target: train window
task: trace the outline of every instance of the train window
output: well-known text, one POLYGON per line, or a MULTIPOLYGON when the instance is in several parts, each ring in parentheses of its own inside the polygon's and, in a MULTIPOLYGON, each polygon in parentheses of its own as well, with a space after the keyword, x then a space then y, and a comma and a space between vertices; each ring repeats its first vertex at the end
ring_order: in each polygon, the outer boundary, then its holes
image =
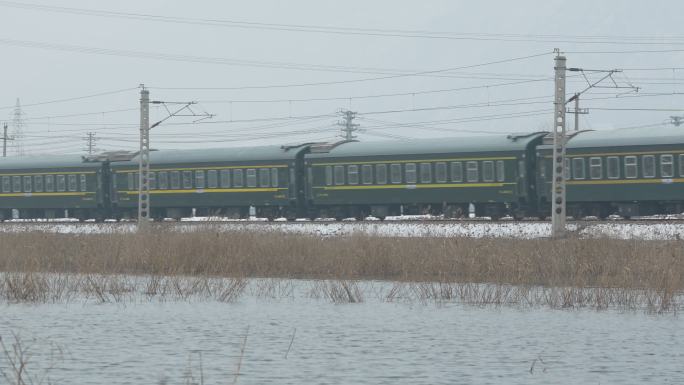
POLYGON ((462 182, 463 180, 463 169, 462 162, 451 162, 451 178, 452 182, 462 182))
POLYGON ((637 178, 638 174, 637 157, 635 156, 626 156, 624 159, 624 170, 625 178, 627 178, 632 179, 637 178))
POLYGON ((680 154, 679 157, 679 173, 680 177, 684 177, 684 154, 680 154))
POLYGON ((432 167, 430 163, 420 163, 420 179, 421 183, 431 183, 432 181, 432 167))
POLYGON ((2 192, 6 192, 4 193, 10 192, 11 188, 11 180, 9 176, 3 176, 2 179, 2 192))
POLYGON ((390 171, 391 183, 396 184, 402 183, 402 168, 400 164, 391 164, 390 167, 390 171))
MULTIPOLYGON (((80 176, 80 191, 84 192, 87 191, 87 182, 86 175, 82 174, 80 176)), ((154 175, 154 173, 151 174, 154 175)))
POLYGON ((329 186, 333 184, 333 170, 332 166, 325 166, 325 184, 329 186))
POLYGON ((483 181, 488 182, 493 182, 494 180, 494 162, 492 161, 484 161, 483 163, 482 161, 483 175, 483 181))
POLYGON ((48 192, 53 192, 54 190, 54 176, 52 175, 46 175, 45 178, 45 191, 48 192))
POLYGON ((256 169, 247 169, 246 172, 246 186, 249 187, 256 187, 257 183, 257 173, 256 169))
POLYGON ((656 170, 655 157, 654 155, 646 155, 642 156, 642 167, 643 177, 648 178, 654 178, 656 174, 656 170))
POLYGON ((405 179, 407 184, 415 184, 417 181, 416 168, 416 164, 414 163, 408 163, 406 164, 405 165, 405 179))
POLYGON ((66 179, 65 175, 57 175, 56 178, 57 191, 61 192, 66 191, 66 179))
POLYGON ((617 157, 608 157, 607 160, 607 178, 610 179, 617 179, 620 177, 619 166, 619 158, 617 157))
POLYGON ((572 158, 572 178, 578 180, 585 179, 585 159, 583 158, 572 158))
POLYGON ((264 168, 261 169, 260 168, 258 172, 259 176, 259 186, 262 187, 270 187, 270 169, 264 168))
POLYGON ((503 182, 505 179, 505 166, 504 161, 500 160, 499 160, 497 161, 496 162, 496 178, 498 182, 503 182))
POLYGON ((69 175, 68 176, 68 190, 74 192, 72 191, 77 191, 78 184, 77 181, 77 175, 73 174, 69 175))
POLYGON ((44 180, 42 175, 38 175, 34 176, 34 191, 37 192, 43 192, 43 182, 44 180))
POLYGON ((345 170, 344 166, 338 165, 339 166, 334 166, 334 179, 335 185, 344 185, 345 183, 345 170))
POLYGON ((233 183, 234 187, 238 187, 239 188, 244 186, 244 179, 243 177, 244 173, 242 169, 237 169, 233 171, 233 183))
POLYGON ((23 179, 23 184, 24 192, 32 192, 32 177, 30 176, 24 176, 23 179))
POLYGON ((148 177, 149 179, 149 186, 150 190, 151 190, 157 189, 157 173, 155 172, 150 172, 148 177))
POLYGON ((182 174, 182 185, 183 189, 192 189, 193 185, 193 172, 191 171, 183 171, 182 174))
POLYGON ((164 171, 160 171, 162 172, 158 172, 158 188, 161 189, 167 189, 168 187, 168 172, 164 171))
POLYGON ((435 164, 435 179, 437 183, 445 183, 447 180, 447 164, 444 162, 439 162, 435 164))
POLYGON ((479 179, 479 177, 478 162, 474 161, 470 161, 466 163, 466 173, 467 181, 470 182, 477 182, 479 179))
POLYGON ((603 175, 602 168, 602 158, 598 157, 592 157, 589 159, 590 173, 590 178, 593 179, 602 179, 603 175))
POLYGON ((348 184, 352 184, 355 185, 359 183, 359 169, 357 165, 349 165, 347 169, 348 184))
POLYGON ((228 188, 231 186, 230 179, 230 170, 226 169, 222 170, 220 170, 220 178, 219 183, 220 181, 220 187, 224 188, 228 188))
POLYGON ((362 183, 368 185, 373 183, 373 166, 371 165, 362 165, 361 172, 362 183))
POLYGON ((660 160, 661 178, 672 178, 674 175, 674 160, 673 155, 666 154, 660 156, 660 160))
POLYGON ((207 173, 207 187, 210 188, 217 188, 218 184, 218 174, 217 170, 208 170, 207 173))
POLYGON ((279 172, 277 168, 271 168, 271 183, 272 187, 278 187, 279 185, 279 181, 278 174, 279 172))
POLYGON ((180 189, 181 184, 180 181, 180 172, 178 171, 171 171, 170 174, 170 183, 171 189, 180 189))
POLYGON ((379 184, 386 184, 387 182, 387 165, 385 164, 377 164, 375 167, 376 179, 376 183, 379 184))
POLYGON ((127 176, 127 184, 128 190, 133 190, 135 189, 134 174, 135 173, 128 173, 127 176))
POLYGON ((22 177, 20 176, 13 176, 12 179, 12 186, 13 192, 22 192, 22 177))
POLYGON ((195 173, 195 187, 199 189, 203 189, 205 186, 205 172, 202 170, 196 170, 195 173))
POLYGON ((22 190, 22 182, 21 184, 22 179, 21 176, 13 176, 12 179, 12 184, 13 192, 21 192, 22 190))

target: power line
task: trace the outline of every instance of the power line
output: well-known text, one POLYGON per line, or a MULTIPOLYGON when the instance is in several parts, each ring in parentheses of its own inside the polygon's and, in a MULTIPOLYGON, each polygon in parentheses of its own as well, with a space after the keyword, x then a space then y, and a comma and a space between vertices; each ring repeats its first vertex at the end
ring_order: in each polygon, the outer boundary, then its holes
POLYGON ((191 25, 279 31, 333 34, 340 35, 427 39, 450 40, 462 40, 508 42, 569 43, 583 44, 654 45, 682 44, 683 37, 677 36, 630 36, 608 35, 551 35, 529 34, 497 34, 475 33, 439 32, 434 31, 368 28, 338 27, 315 25, 269 23, 220 19, 194 18, 157 15, 143 13, 121 12, 81 8, 63 7, 8 1, 0 1, 0 6, 57 13, 148 21, 191 25), (672 41, 662 41, 668 38, 672 41))
POLYGON ((679 109, 671 108, 618 108, 596 107, 587 107, 591 110, 614 111, 647 111, 670 112, 684 112, 684 109, 680 108, 679 109))
MULTIPOLYGON (((553 52, 546 51, 544 52, 520 57, 516 57, 481 63, 435 70, 417 72, 376 77, 335 81, 304 83, 273 85, 238 86, 234 87, 148 87, 152 89, 165 90, 234 90, 257 89, 288 88, 316 86, 355 83, 399 78, 406 77, 423 76, 425 75, 474 68, 523 60, 544 56, 553 52)), ((541 80, 529 80, 524 82, 538 81, 542 81, 541 80)))
MULTIPOLYGON (((76 97, 67 98, 63 99, 59 99, 48 101, 27 104, 23 104, 23 107, 27 107, 58 103, 61 103, 75 101, 104 96, 120 93, 126 92, 137 89, 137 87, 129 88, 111 91, 94 94, 76 97)), ((16 106, 7 106, 5 107, 0 107, 0 110, 12 109, 16 106)))
MULTIPOLYGON (((54 43, 10 39, 0 38, 0 44, 13 46, 89 54, 145 59, 151 59, 168 61, 237 66, 259 67, 294 70, 311 71, 358 73, 373 74, 387 74, 388 72, 380 69, 310 64, 282 62, 273 62, 214 57, 207 57, 176 54, 172 54, 144 51, 127 50, 54 43)), ((472 66, 460 67, 446 70, 424 71, 416 73, 402 74, 391 74, 388 78, 408 76, 427 76, 456 69, 469 68, 512 61, 510 58, 506 60, 472 66)), ((519 60, 537 56, 537 55, 514 59, 519 60)))
POLYGON ((632 50, 610 51, 564 51, 565 54, 630 54, 653 53, 669 53, 684 52, 684 49, 661 49, 657 50, 632 50))
POLYGON ((200 102, 204 104, 210 104, 214 103, 218 104, 243 103, 268 103, 303 102, 326 101, 351 100, 391 97, 406 96, 421 95, 437 93, 444 93, 480 89, 484 89, 524 84, 542 81, 550 81, 554 79, 541 79, 537 80, 529 80, 507 83, 496 83, 481 85, 454 88, 430 90, 417 91, 393 93, 366 95, 344 96, 309 98, 272 99, 230 100, 205 100, 200 102))
POLYGON ((100 115, 116 113, 134 111, 138 111, 138 108, 128 108, 124 109, 101 111, 95 112, 79 113, 60 115, 45 116, 35 117, 26 118, 26 120, 44 120, 64 118, 77 117, 85 116, 100 115))

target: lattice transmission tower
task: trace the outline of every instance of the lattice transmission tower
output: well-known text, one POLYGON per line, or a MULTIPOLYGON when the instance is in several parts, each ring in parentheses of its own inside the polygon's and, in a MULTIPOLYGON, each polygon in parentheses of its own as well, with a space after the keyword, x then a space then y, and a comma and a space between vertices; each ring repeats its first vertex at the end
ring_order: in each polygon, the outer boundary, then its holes
POLYGON ((25 155, 25 151, 23 143, 24 135, 25 123, 24 114, 21 107, 20 99, 18 97, 16 101, 15 107, 12 113, 12 136, 14 143, 14 147, 16 155, 21 156, 25 155))

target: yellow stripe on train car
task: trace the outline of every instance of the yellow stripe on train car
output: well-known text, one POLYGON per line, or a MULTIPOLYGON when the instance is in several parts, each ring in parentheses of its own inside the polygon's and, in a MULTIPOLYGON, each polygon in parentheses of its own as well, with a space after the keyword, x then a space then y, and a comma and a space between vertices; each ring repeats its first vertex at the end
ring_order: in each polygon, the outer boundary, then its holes
MULTIPOLYGON (((229 193, 252 192, 276 192, 284 190, 288 190, 288 188, 235 188, 233 189, 182 189, 160 190, 150 190, 150 194, 193 194, 216 193, 229 193)), ((137 190, 133 191, 129 190, 123 190, 118 192, 130 195, 136 195, 139 193, 137 190)))
POLYGON ((330 191, 339 190, 359 190, 382 189, 409 189, 407 190, 418 189, 445 188, 475 188, 498 187, 503 187, 507 185, 516 185, 517 183, 493 182, 495 183, 472 183, 450 184, 445 183, 443 184, 406 184, 384 185, 357 185, 349 186, 351 185, 339 186, 313 186, 317 189, 322 189, 330 191))

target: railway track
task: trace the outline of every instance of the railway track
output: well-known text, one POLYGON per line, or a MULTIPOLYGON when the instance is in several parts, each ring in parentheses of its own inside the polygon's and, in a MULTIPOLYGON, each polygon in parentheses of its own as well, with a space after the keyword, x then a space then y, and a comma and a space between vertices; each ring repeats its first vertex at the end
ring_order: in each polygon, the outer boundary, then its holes
MULTIPOLYGON (((238 225, 281 226, 286 225, 290 226, 323 225, 367 224, 380 225, 413 224, 449 225, 470 224, 550 224, 550 221, 535 219, 525 219, 521 220, 505 219, 493 220, 486 218, 472 218, 450 219, 433 218, 427 219, 410 219, 366 220, 360 221, 352 219, 339 221, 333 220, 299 220, 293 221, 279 220, 271 221, 258 219, 233 220, 229 219, 186 219, 179 221, 168 220, 153 222, 154 225, 238 225)), ((0 226, 22 225, 35 226, 57 225, 76 226, 96 225, 111 226, 118 226, 135 225, 138 221, 109 221, 103 222, 68 220, 6 220, 0 222, 0 226)), ((593 219, 568 220, 567 224, 584 225, 607 224, 649 224, 684 223, 684 217, 675 217, 671 218, 648 218, 614 219, 601 220, 593 219)))

